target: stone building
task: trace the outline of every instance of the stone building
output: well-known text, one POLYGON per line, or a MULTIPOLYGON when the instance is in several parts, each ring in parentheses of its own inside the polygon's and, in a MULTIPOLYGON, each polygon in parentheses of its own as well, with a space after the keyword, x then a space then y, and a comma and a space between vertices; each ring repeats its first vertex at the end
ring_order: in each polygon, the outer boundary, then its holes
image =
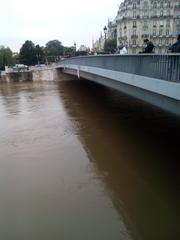
POLYGON ((144 46, 143 39, 147 38, 151 40, 154 44, 156 53, 166 53, 170 45, 176 41, 177 34, 180 34, 180 0, 124 0, 120 5, 117 15, 116 19, 117 27, 117 44, 122 40, 128 49, 128 53, 137 53, 142 50, 144 46))
POLYGON ((112 21, 108 20, 108 29, 107 38, 110 39, 116 39, 117 37, 117 25, 116 18, 112 21))
POLYGON ((94 42, 93 40, 92 45, 92 51, 95 52, 103 52, 104 51, 104 47, 105 39, 103 35, 102 36, 102 31, 99 38, 99 39, 94 42))

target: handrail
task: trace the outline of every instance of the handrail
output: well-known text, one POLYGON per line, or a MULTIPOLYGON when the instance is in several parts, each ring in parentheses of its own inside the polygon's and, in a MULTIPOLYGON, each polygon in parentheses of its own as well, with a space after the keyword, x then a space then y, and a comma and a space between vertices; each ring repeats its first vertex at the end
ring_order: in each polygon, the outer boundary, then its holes
POLYGON ((69 58, 59 61, 58 65, 68 64, 88 66, 102 68, 109 70, 123 72, 143 76, 164 80, 169 81, 180 82, 180 53, 168 53, 166 54, 129 54, 125 55, 113 54, 85 56, 81 56, 69 58))

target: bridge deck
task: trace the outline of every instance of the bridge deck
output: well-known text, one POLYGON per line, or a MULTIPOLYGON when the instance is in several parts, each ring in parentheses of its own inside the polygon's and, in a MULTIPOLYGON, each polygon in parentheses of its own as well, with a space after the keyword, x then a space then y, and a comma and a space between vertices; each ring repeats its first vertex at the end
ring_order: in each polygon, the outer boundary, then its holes
POLYGON ((157 106, 174 113, 180 115, 180 54, 168 54, 164 55, 151 54, 147 55, 112 55, 90 56, 77 57, 63 60, 56 67, 63 69, 63 72, 79 76, 119 90, 157 106))

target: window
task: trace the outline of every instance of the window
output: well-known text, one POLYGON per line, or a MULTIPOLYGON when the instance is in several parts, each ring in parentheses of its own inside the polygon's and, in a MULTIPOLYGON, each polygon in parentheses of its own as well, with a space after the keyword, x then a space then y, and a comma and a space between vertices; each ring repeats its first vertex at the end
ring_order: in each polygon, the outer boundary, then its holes
POLYGON ((143 26, 144 35, 145 34, 146 34, 148 30, 148 26, 143 26))
POLYGON ((148 7, 148 2, 146 1, 144 1, 144 9, 147 9, 148 7))
POLYGON ((176 18, 180 18, 180 11, 177 11, 176 18))
POLYGON ((157 2, 154 2, 153 4, 153 8, 157 8, 157 2))
POLYGON ((136 11, 133 11, 133 18, 136 18, 136 11))
POLYGON ((167 2, 167 8, 170 8, 171 7, 171 3, 169 2, 167 2))
POLYGON ((171 20, 167 19, 166 24, 167 27, 170 27, 170 21, 171 20))
POLYGON ((144 27, 148 27, 148 23, 147 20, 144 20, 144 25, 143 23, 144 27))
POLYGON ((136 46, 136 40, 135 39, 132 41, 132 45, 135 46, 136 46))
POLYGON ((156 35, 156 29, 154 29, 153 32, 153 37, 157 36, 156 35))
POLYGON ((136 9, 136 3, 133 3, 133 9, 136 9))
POLYGON ((166 36, 169 36, 169 29, 167 29, 166 32, 166 36))
POLYGON ((161 1, 160 4, 160 8, 163 8, 163 1, 161 1))
POLYGON ((167 16, 170 16, 170 9, 167 9, 167 16))
POLYGON ((137 27, 136 26, 136 21, 133 21, 133 28, 137 27))
POLYGON ((144 10, 143 15, 145 18, 148 17, 148 11, 146 10, 144 10))
POLYGON ((163 14, 163 10, 160 11, 160 15, 162 18, 163 14))
POLYGON ((161 19, 160 23, 160 27, 163 27, 163 21, 161 19))
POLYGON ((157 15, 157 11, 158 10, 154 9, 152 14, 155 18, 157 15))
POLYGON ((159 35, 162 36, 163 30, 161 28, 159 31, 159 35))

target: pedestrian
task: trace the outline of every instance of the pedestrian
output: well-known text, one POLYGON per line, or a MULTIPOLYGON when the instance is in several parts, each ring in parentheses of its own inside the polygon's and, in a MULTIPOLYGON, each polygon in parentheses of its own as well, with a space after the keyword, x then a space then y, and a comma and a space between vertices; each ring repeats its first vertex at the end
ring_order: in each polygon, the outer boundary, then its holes
POLYGON ((123 43, 121 41, 116 52, 116 54, 124 55, 127 54, 127 50, 123 43))
POLYGON ((152 53, 154 48, 154 46, 152 42, 148 39, 144 39, 144 44, 145 42, 146 46, 142 52, 139 53, 152 53))
POLYGON ((177 36, 177 41, 168 49, 173 53, 180 53, 180 34, 177 36))

